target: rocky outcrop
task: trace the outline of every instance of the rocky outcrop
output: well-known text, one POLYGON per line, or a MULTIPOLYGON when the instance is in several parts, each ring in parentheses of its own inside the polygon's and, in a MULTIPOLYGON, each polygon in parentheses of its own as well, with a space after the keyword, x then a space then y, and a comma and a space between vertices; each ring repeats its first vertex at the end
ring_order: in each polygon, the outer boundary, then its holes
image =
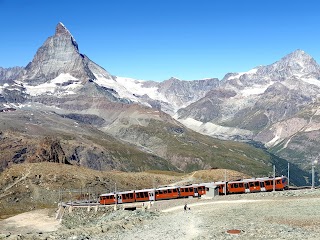
POLYGON ((13 81, 13 80, 17 79, 17 78, 23 69, 23 67, 18 67, 4 68, 0 67, 0 83, 4 83, 13 81))

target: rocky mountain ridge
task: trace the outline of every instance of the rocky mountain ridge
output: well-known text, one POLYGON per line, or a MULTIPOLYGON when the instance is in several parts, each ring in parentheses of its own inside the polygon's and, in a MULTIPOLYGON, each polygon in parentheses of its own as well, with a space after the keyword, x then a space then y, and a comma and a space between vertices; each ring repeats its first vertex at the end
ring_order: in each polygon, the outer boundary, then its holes
POLYGON ((313 150, 311 155, 309 147, 317 145, 315 138, 310 139, 312 143, 303 147, 292 144, 296 138, 305 138, 309 135, 317 136, 320 128, 318 117, 318 113, 320 90, 320 67, 313 58, 302 50, 298 50, 286 56, 277 62, 267 66, 260 66, 245 73, 233 74, 226 74, 219 87, 207 93, 205 97, 183 109, 178 110, 178 119, 187 126, 202 133, 217 137, 222 137, 229 139, 256 140, 262 143, 280 156, 288 158, 304 167, 317 158, 317 154, 313 150), (295 159, 293 152, 298 153, 295 159))
MULTIPOLYGON (((79 47, 75 39, 63 24, 59 23, 53 36, 48 38, 40 48, 31 62, 17 74, 17 78, 8 83, 5 78, 0 79, 0 83, 3 83, 1 95, 2 110, 12 109, 17 111, 13 113, 19 121, 15 122, 19 127, 7 123, 7 115, 0 116, 0 130, 7 134, 7 131, 12 131, 22 137, 29 129, 38 129, 36 136, 59 135, 70 154, 65 153, 67 162, 74 161, 82 165, 98 169, 144 170, 154 168, 169 170, 189 171, 206 168, 227 167, 254 175, 268 175, 274 162, 283 164, 285 160, 245 144, 216 140, 187 129, 183 124, 204 134, 222 138, 256 140, 256 128, 264 128, 264 115, 254 114, 257 127, 252 127, 247 111, 257 105, 256 97, 265 92, 275 96, 280 89, 276 84, 288 88, 287 81, 271 78, 281 66, 289 66, 289 70, 282 76, 288 76, 292 73, 291 81, 295 80, 298 72, 302 72, 306 83, 318 73, 313 61, 301 52, 294 53, 292 58, 299 58, 300 68, 284 59, 272 67, 260 67, 243 74, 228 74, 222 82, 217 79, 186 81, 173 78, 160 83, 113 76, 79 51, 79 47), (85 129, 86 133, 78 139, 78 125, 85 129), (80 138, 86 142, 85 146, 79 148, 80 138), (241 124, 235 124, 232 118, 241 120, 241 124), (43 122, 39 116, 46 116, 43 122), (90 143, 95 147, 92 151, 90 143), (266 73, 267 77, 260 77, 266 73), (248 79, 255 79, 251 83, 248 79)), ((274 122, 292 115, 300 110, 298 106, 292 110, 278 113, 277 109, 272 110, 274 122)), ((291 89, 293 100, 297 99, 295 89, 291 89)), ((310 99, 301 97, 301 106, 310 99)), ((287 106, 284 98, 282 105, 287 106)))

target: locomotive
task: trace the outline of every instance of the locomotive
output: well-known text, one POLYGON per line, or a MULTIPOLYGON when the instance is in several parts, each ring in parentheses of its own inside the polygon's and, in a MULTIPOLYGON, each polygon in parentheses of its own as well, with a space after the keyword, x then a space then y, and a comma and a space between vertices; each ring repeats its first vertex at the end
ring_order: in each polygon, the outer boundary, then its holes
POLYGON ((200 197, 206 194, 209 188, 218 188, 219 195, 232 194, 252 193, 257 192, 263 192, 277 190, 277 191, 287 189, 288 179, 284 176, 279 177, 271 178, 270 177, 246 179, 234 181, 226 182, 221 181, 219 182, 212 182, 206 183, 194 184, 183 186, 173 186, 150 189, 133 190, 129 191, 107 193, 99 195, 100 204, 104 205, 128 203, 174 199, 192 197, 200 197))

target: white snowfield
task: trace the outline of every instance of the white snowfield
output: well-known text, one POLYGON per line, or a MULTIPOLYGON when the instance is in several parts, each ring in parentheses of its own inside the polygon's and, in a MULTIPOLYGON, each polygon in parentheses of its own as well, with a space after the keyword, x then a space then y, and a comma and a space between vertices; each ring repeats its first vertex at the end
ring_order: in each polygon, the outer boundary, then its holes
POLYGON ((80 81, 79 80, 68 73, 61 73, 59 76, 52 80, 45 83, 40 84, 36 86, 33 86, 25 84, 26 92, 32 96, 36 96, 44 94, 52 94, 63 95, 74 94, 74 90, 81 87, 82 86, 80 81), (69 83, 69 84, 65 86, 61 86, 65 83, 69 83))

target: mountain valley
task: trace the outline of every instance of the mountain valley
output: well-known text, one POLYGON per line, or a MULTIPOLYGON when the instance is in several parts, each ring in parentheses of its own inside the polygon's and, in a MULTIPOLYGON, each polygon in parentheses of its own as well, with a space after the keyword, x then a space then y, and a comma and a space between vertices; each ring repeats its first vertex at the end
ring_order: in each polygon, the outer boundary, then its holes
POLYGON ((320 68, 313 58, 301 50, 297 50, 275 63, 268 66, 260 66, 245 73, 229 73, 221 80, 214 78, 201 80, 187 81, 171 78, 162 82, 146 81, 112 75, 79 51, 78 43, 65 26, 59 23, 53 36, 49 37, 38 50, 33 59, 26 67, 0 68, 0 116, 1 146, 0 166, 2 171, 16 163, 53 162, 82 166, 98 170, 144 171, 153 169, 180 172, 189 172, 204 169, 230 169, 254 176, 266 176, 272 174, 272 165, 276 165, 277 174, 286 174, 288 161, 291 163, 291 181, 297 185, 310 184, 310 163, 317 158, 316 146, 320 127, 318 119, 318 97, 320 89, 320 68))

